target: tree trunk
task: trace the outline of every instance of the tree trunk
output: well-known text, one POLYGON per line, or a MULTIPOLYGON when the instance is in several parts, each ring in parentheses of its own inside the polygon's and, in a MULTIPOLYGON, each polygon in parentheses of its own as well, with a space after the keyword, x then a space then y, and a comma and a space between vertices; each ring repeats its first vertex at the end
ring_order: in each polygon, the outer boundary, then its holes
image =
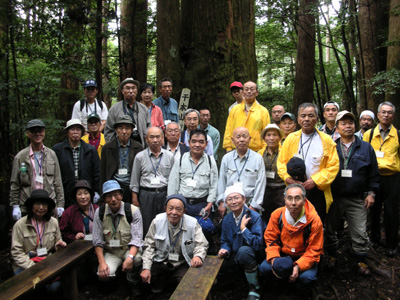
MULTIPOLYGON (((399 13, 400 9, 400 0, 391 0, 390 3, 389 29, 388 43, 387 62, 386 67, 387 71, 395 69, 400 70, 400 17, 399 13)), ((395 94, 391 94, 387 93, 384 100, 392 102, 399 111, 400 108, 400 89, 398 88, 395 94)), ((400 119, 398 116, 394 119, 394 123, 397 128, 400 128, 400 119)))
POLYGON ((103 100, 102 75, 103 71, 102 68, 103 64, 102 61, 102 51, 103 31, 102 33, 103 27, 103 10, 102 5, 103 0, 96 0, 96 21, 95 38, 96 42, 95 53, 95 63, 96 65, 95 76, 99 91, 97 95, 97 99, 103 100))
POLYGON ((293 111, 297 112, 298 107, 301 103, 313 101, 314 71, 315 71, 315 17, 312 13, 312 10, 318 2, 315 0, 300 0, 298 27, 297 57, 296 62, 296 69, 294 90, 293 99, 293 111))
MULTIPOLYGON (((386 52, 384 48, 380 47, 385 39, 384 31, 387 26, 387 17, 385 17, 384 13, 387 8, 387 0, 359 0, 359 6, 360 46, 362 50, 362 69, 364 84, 369 80, 373 78, 374 74, 384 70, 386 65, 386 52)), ((367 106, 366 108, 376 112, 379 104, 383 100, 385 96, 373 94, 374 88, 375 87, 367 85, 366 88, 366 98, 367 106)))
POLYGON ((180 0, 158 0, 157 3, 157 45, 156 43, 157 80, 161 80, 163 78, 168 77, 172 79, 174 85, 172 93, 172 98, 177 98, 178 90, 180 94, 182 87, 180 80, 182 76, 182 67, 180 59, 180 40, 181 28, 180 5, 180 0))
POLYGON ((257 67, 255 51, 255 8, 253 0, 218 1, 212 0, 193 1, 189 0, 182 0, 182 30, 181 53, 181 64, 185 67, 181 74, 183 86, 191 89, 190 107, 198 109, 205 106, 213 112, 211 123, 218 129, 223 137, 225 127, 225 123, 228 113, 228 108, 233 102, 229 88, 230 83, 235 80, 245 82, 249 80, 257 82, 257 67))
MULTIPOLYGON (((103 86, 107 88, 110 80, 110 73, 108 61, 108 40, 107 36, 108 30, 108 22, 109 18, 108 17, 110 6, 110 1, 106 0, 102 0, 103 4, 102 3, 103 9, 103 19, 104 17, 107 21, 102 23, 102 34, 103 32, 102 39, 102 71, 103 69, 102 78, 103 86)), ((111 95, 108 88, 104 89, 103 87, 103 100, 110 109, 111 106, 111 95)))
POLYGON ((145 0, 123 0, 121 6, 121 31, 122 53, 122 79, 128 77, 132 77, 142 82, 147 81, 147 14, 148 2, 145 0))

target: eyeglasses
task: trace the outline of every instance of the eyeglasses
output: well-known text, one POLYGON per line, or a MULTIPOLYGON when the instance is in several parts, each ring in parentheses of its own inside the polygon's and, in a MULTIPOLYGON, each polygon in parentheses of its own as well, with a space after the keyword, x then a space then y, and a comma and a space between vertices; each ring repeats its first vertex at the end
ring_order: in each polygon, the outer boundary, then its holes
POLYGON ((237 202, 241 200, 242 198, 242 196, 233 196, 235 197, 230 197, 226 198, 226 202, 228 203, 232 203, 233 201, 237 202))
POLYGON ((112 192, 111 192, 106 195, 105 194, 105 198, 108 200, 111 200, 112 198, 113 197, 117 199, 121 197, 122 196, 121 193, 122 192, 116 191, 112 192))

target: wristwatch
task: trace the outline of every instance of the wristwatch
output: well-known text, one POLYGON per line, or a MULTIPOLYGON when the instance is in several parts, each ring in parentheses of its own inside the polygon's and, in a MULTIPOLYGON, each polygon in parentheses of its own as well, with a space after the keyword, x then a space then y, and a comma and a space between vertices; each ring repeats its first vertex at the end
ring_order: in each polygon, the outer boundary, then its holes
POLYGON ((372 191, 370 191, 366 194, 369 195, 371 195, 374 199, 376 196, 376 194, 372 191))
POLYGON ((130 257, 133 261, 135 258, 135 256, 133 255, 128 255, 128 257, 130 257))

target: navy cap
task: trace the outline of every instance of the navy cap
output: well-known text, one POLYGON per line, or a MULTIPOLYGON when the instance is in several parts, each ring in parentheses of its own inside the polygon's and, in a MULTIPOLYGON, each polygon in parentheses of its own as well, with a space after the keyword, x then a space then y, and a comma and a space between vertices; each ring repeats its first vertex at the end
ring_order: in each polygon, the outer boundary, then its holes
POLYGON ((91 79, 92 80, 88 80, 84 82, 84 88, 91 87, 95 87, 97 88, 98 86, 96 81, 91 79))
POLYGON ((295 156, 291 158, 287 164, 287 173, 295 180, 297 180, 303 182, 306 180, 306 168, 304 160, 298 157, 295 156))
POLYGON ((164 206, 167 206, 167 203, 172 199, 177 199, 183 202, 184 206, 185 209, 187 206, 187 201, 185 197, 183 195, 179 194, 173 194, 169 196, 166 199, 164 206))
POLYGON ((274 275, 279 278, 288 278, 293 272, 293 261, 291 257, 287 256, 285 257, 278 257, 274 259, 273 267, 272 267, 274 275))

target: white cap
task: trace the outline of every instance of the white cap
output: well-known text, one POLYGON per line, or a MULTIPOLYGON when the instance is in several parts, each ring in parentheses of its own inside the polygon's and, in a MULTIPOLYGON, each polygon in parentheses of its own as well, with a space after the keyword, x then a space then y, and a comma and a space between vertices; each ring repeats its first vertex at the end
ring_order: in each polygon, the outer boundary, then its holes
POLYGON ((70 127, 74 125, 79 125, 84 131, 84 128, 82 124, 80 119, 72 119, 68 121, 65 128, 63 129, 68 129, 70 127))
POLYGON ((234 185, 229 187, 225 190, 224 197, 224 202, 228 196, 234 193, 237 193, 243 196, 245 196, 244 192, 241 186, 239 185, 234 185))
POLYGON ((375 118, 375 116, 373 112, 369 110, 364 110, 360 115, 360 120, 363 116, 367 115, 365 116, 370 116, 372 119, 373 121, 375 118))

